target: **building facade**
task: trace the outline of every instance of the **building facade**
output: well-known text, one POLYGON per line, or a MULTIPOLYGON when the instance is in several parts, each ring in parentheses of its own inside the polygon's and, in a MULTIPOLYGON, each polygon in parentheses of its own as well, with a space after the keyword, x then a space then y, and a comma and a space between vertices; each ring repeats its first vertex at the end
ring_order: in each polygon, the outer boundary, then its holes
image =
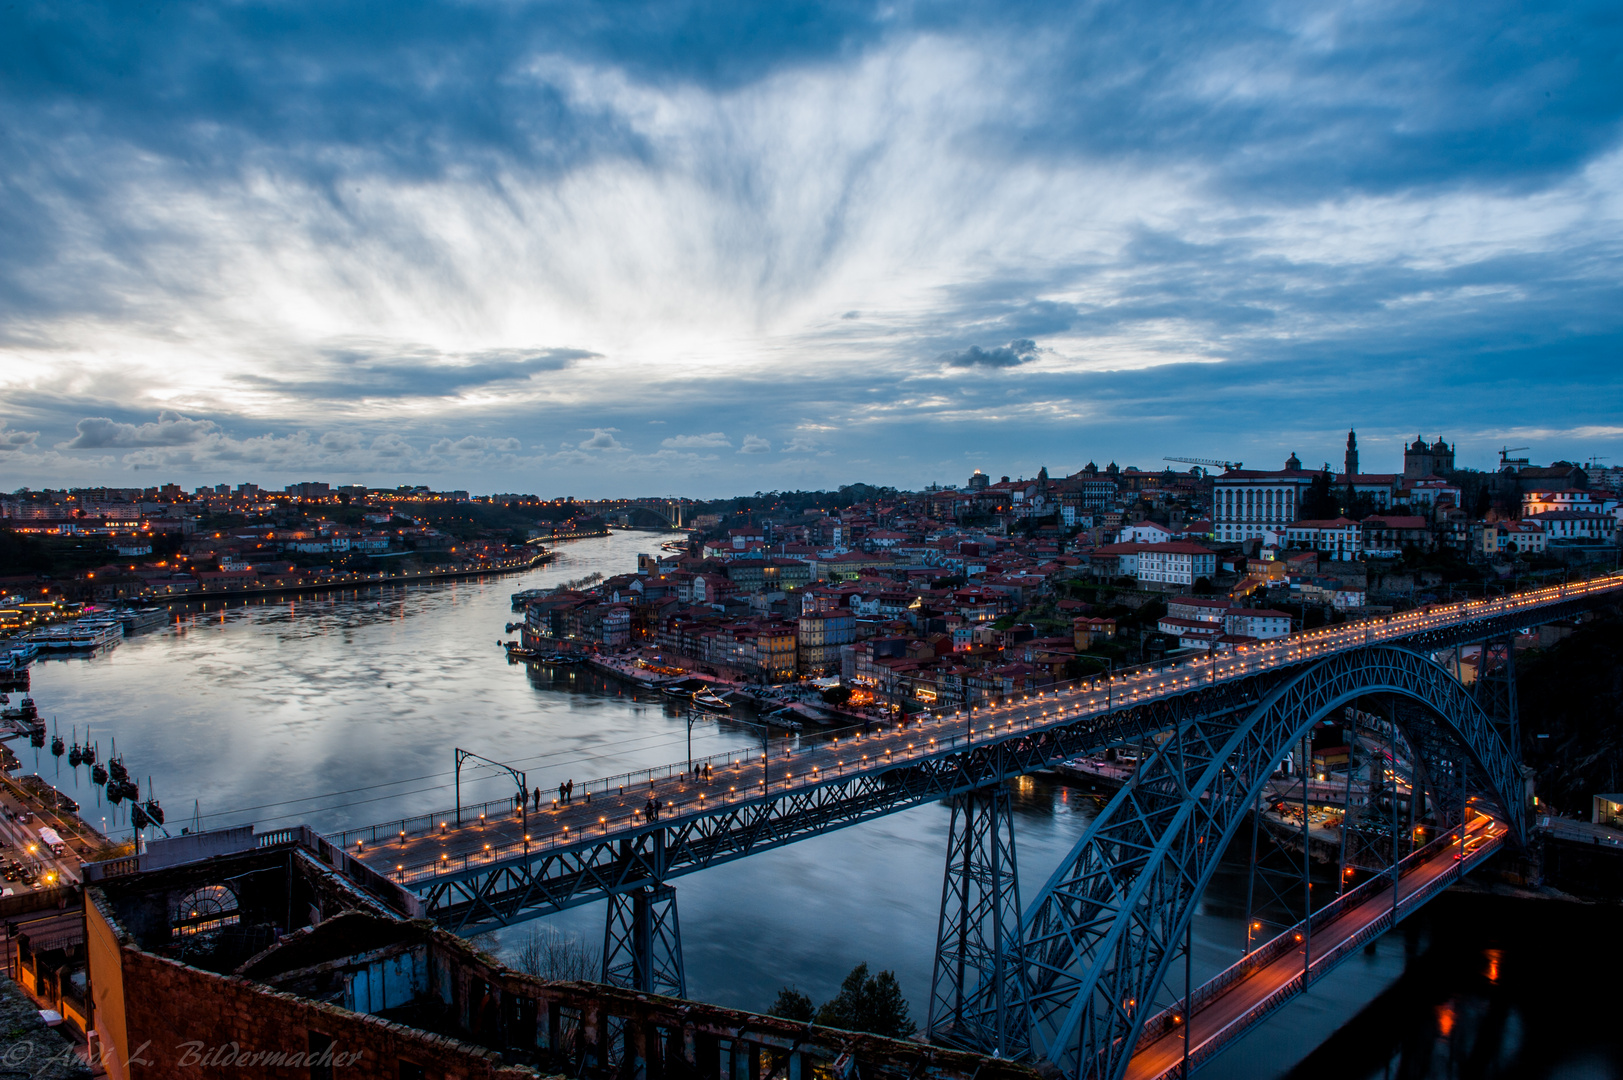
POLYGON ((1276 530, 1298 519, 1302 498, 1313 481, 1314 473, 1302 469, 1299 460, 1293 454, 1282 471, 1232 469, 1216 477, 1213 483, 1213 525, 1215 540, 1233 542, 1262 538, 1265 531, 1276 530))

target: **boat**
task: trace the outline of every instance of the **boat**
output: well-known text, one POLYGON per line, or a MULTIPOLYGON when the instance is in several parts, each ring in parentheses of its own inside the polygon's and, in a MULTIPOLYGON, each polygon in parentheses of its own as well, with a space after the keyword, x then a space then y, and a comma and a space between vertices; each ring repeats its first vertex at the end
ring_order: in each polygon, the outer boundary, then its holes
POLYGON ((548 588, 532 588, 511 594, 510 598, 512 610, 517 611, 523 610, 530 601, 544 598, 555 590, 548 588))
POLYGON ((123 625, 125 635, 162 625, 167 619, 166 609, 154 607, 152 608, 126 608, 113 611, 108 614, 123 625))
POLYGON ((93 650, 115 644, 124 637, 124 624, 115 618, 87 617, 69 623, 42 628, 30 632, 23 640, 45 650, 60 651, 74 651, 93 650))
POLYGON ((714 711, 725 712, 732 710, 730 703, 710 689, 705 689, 693 694, 693 702, 702 708, 714 711))
POLYGON ((696 679, 686 679, 666 685, 660 689, 664 695, 674 698, 686 700, 692 700, 698 692, 705 690, 708 684, 702 680, 696 679))
POLYGON ((537 660, 542 658, 541 651, 531 648, 527 648, 516 642, 504 642, 503 646, 510 660, 537 660))
POLYGON ((0 718, 16 721, 24 726, 33 727, 37 726, 43 730, 43 724, 39 722, 37 707, 32 698, 25 695, 17 706, 6 709, 0 714, 0 718))
POLYGON ((123 622, 113 618, 84 618, 70 624, 69 648, 75 650, 95 650, 115 643, 124 637, 125 629, 123 622))
POLYGON ((562 653, 553 653, 542 656, 542 662, 552 665, 561 666, 577 665, 583 662, 583 658, 577 655, 562 653))

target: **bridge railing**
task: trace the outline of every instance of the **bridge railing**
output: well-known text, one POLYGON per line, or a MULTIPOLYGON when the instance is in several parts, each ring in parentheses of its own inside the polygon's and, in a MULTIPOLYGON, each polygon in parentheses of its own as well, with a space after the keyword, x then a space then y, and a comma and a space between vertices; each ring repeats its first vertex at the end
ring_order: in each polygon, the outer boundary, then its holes
MULTIPOLYGON (((1286 639, 1279 645, 1259 644, 1221 655, 1170 658, 1124 668, 1106 677, 1094 677, 1018 699, 1006 698, 996 704, 925 716, 939 728, 937 737, 907 753, 886 754, 886 765, 946 755, 980 743, 1077 719, 1083 710, 1093 715, 1131 706, 1168 691, 1167 683, 1149 684, 1157 675, 1170 681, 1174 694, 1233 677, 1247 677, 1275 667, 1362 644, 1404 638, 1422 629, 1415 620, 1471 620, 1519 610, 1531 603, 1553 603, 1623 584, 1623 575, 1610 574, 1600 578, 1493 599, 1461 601, 1433 610, 1327 627, 1286 639), (1054 714, 1028 715, 991 726, 991 715, 1006 709, 1040 703, 1051 694, 1055 703, 1054 714), (990 725, 971 733, 983 721, 990 725)), ((447 832, 451 823, 486 824, 524 819, 516 800, 508 798, 416 815, 341 832, 328 838, 344 850, 447 832)), ((550 834, 496 843, 473 855, 395 867, 402 881, 469 869, 478 863, 528 855, 537 850, 582 843, 587 837, 565 828, 550 834)), ((637 787, 688 774, 689 764, 683 761, 581 782, 573 798, 588 806, 593 795, 635 796, 637 787)), ((774 752, 751 747, 692 759, 697 767, 740 768, 774 752)), ((717 803, 768 797, 768 792, 753 786, 746 792, 732 790, 714 803, 686 806, 672 817, 712 812, 717 803)), ((833 782, 849 770, 801 773, 782 790, 833 782)), ((805 736, 803 748, 866 734, 853 726, 805 736)), ((646 827, 649 823, 633 820, 602 823, 605 832, 646 827)), ((550 811, 559 804, 545 791, 542 805, 550 811)), ((794 750, 786 748, 784 761, 792 761, 794 750)))
MULTIPOLYGON (((1327 926, 1346 912, 1390 887, 1392 880, 1389 870, 1361 883, 1315 911, 1309 920, 1299 921, 1271 939, 1260 944, 1239 960, 1197 988, 1191 995, 1188 1008, 1192 1011, 1198 1011, 1259 970, 1268 966, 1284 955, 1298 950, 1304 933, 1327 926)), ((1399 862, 1399 878, 1408 874, 1458 838, 1458 829, 1440 835, 1399 862)), ((1182 1022, 1172 1019, 1183 1014, 1184 1004, 1180 1002, 1164 1009, 1146 1021, 1140 1038, 1142 1042, 1160 1037, 1182 1022)))
MULTIPOLYGON (((1430 900, 1498 849, 1496 842, 1474 851, 1420 888, 1400 896, 1396 904, 1321 955, 1313 957, 1306 968, 1212 1034, 1200 1033, 1201 1042, 1188 1053, 1191 1068, 1208 1059, 1303 989, 1305 982, 1327 973, 1349 955, 1389 930, 1395 922, 1430 900)), ((1315 912, 1310 920, 1300 921, 1196 989, 1190 996, 1189 1011, 1191 1016, 1251 975, 1300 949, 1305 926, 1322 931, 1338 918, 1392 886, 1389 872, 1373 877, 1315 912)), ((1457 827, 1435 838, 1398 863, 1400 880, 1459 843, 1461 830, 1457 827)), ((1189 1022, 1180 1002, 1147 1019, 1139 1038, 1140 1047, 1189 1022)))

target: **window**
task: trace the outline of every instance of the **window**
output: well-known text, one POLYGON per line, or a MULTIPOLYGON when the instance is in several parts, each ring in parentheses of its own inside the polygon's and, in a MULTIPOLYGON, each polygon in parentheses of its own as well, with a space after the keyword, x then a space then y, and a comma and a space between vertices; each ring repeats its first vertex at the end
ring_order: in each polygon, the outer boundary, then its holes
POLYGON ((222 885, 210 885, 194 891, 183 897, 171 911, 171 925, 179 935, 204 934, 239 922, 237 897, 231 889, 222 885))
POLYGON ((334 1041, 329 1035, 311 1029, 308 1033, 308 1048, 310 1064, 310 1080, 333 1080, 334 1041))

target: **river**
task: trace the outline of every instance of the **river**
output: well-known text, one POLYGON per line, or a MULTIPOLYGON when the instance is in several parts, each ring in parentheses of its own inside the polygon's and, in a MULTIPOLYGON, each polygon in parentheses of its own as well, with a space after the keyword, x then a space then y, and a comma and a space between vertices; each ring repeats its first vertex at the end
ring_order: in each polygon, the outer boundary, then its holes
MULTIPOLYGON (((545 792, 564 779, 598 777, 686 757, 687 717, 669 702, 577 668, 558 671, 509 664, 499 647, 514 590, 633 570, 637 552, 655 552, 665 534, 618 532, 606 538, 560 543, 556 562, 533 571, 492 579, 174 606, 172 623, 91 658, 36 662, 32 695, 65 737, 94 737, 106 757, 114 738, 133 776, 163 801, 172 832, 198 818, 205 829, 253 821, 264 827, 301 822, 326 832, 451 806, 453 753, 457 747, 511 764, 545 792)), ((783 984, 825 1000, 856 963, 895 970, 921 1024, 926 1012, 948 813, 931 804, 677 880, 690 994, 742 1008, 764 1008, 783 984)), ((1471 954, 1453 934, 1446 949, 1393 934, 1351 961, 1202 1071, 1215 1080, 1283 1076, 1311 1059, 1316 1077, 1383 1075, 1352 1055, 1311 1055, 1343 1026, 1380 1009, 1380 1030, 1407 1047, 1440 1022, 1435 1000, 1412 992, 1414 971, 1429 971, 1424 986, 1471 985, 1471 954)), ((1016 829, 1024 893, 1031 896, 1085 830, 1097 804, 1071 789, 1028 777, 1015 787, 1016 829)), ((1194 962, 1197 981, 1236 960, 1243 944, 1243 875, 1223 873, 1203 900, 1195 931, 1194 962)), ((106 813, 85 773, 22 745, 23 762, 77 796, 90 823, 106 813)), ((745 724, 703 715, 690 731, 695 754, 753 745, 760 735, 745 724)), ((601 941, 601 903, 553 916, 553 924, 594 944, 601 941)), ((464 775, 464 799, 501 798, 512 782, 489 769, 464 775)), ((1446 1054, 1413 1077, 1455 1076, 1446 1054)), ((1516 968, 1517 941, 1499 942, 1507 974, 1516 968)), ((1529 1025, 1514 1052, 1522 1055, 1537 1028, 1529 1025)))

